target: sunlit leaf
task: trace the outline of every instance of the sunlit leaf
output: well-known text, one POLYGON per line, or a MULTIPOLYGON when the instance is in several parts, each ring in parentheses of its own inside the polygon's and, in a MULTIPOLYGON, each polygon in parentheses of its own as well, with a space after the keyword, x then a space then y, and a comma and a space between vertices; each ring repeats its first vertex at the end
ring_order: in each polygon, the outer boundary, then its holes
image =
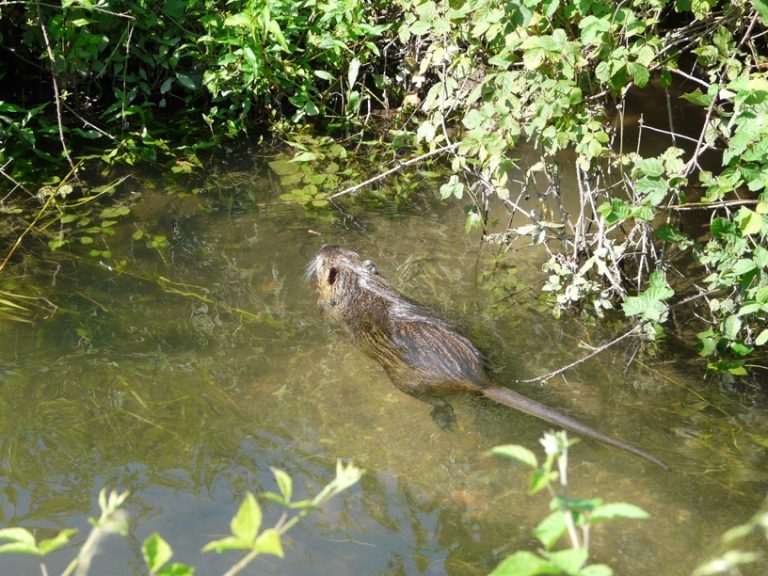
POLYGON ((510 556, 500 563, 498 567, 491 572, 490 576, 533 576, 551 574, 561 574, 560 568, 530 552, 524 551, 520 551, 510 556))
POLYGON ((142 552, 145 562, 150 573, 156 572, 165 564, 169 561, 172 556, 172 549, 167 543, 159 534, 155 532, 145 540, 142 546, 142 552))
POLYGON ((237 513, 233 518, 231 522, 231 526, 232 534, 243 543, 252 544, 255 540, 261 525, 262 517, 262 513, 259 505, 253 494, 249 492, 246 496, 237 513))
POLYGON ((565 515, 562 511, 557 510, 545 518, 533 531, 534 535, 544 546, 548 550, 553 547, 567 530, 565 515))
POLYGON ((251 544, 247 544, 238 538, 231 536, 221 539, 212 541, 206 544, 201 550, 205 552, 213 551, 219 553, 236 550, 246 550, 251 548, 251 544))
POLYGON ((275 478, 279 489, 286 502, 290 501, 292 497, 292 480, 291 476, 282 470, 274 467, 271 468, 275 478))
POLYGON ((608 520, 621 518, 624 519, 645 519, 649 517, 649 514, 639 507, 631 504, 621 503, 608 503, 594 509, 591 513, 589 518, 591 523, 595 523, 608 520))
POLYGON ((55 551, 66 545, 69 541, 71 537, 77 533, 77 529, 62 529, 54 538, 41 540, 38 546, 42 556, 55 551))
POLYGON ((538 462, 534 453, 529 449, 519 445, 513 445, 512 444, 493 447, 487 454, 494 456, 499 456, 515 460, 532 468, 538 468, 538 462))
POLYGON ((256 540, 253 549, 261 553, 273 555, 282 558, 284 554, 281 542, 281 536, 275 529, 270 528, 263 531, 256 540))
POLYGON ((35 538, 29 530, 19 527, 14 527, 10 528, 0 529, 0 540, 4 540, 29 544, 34 545, 35 543, 35 538))
POLYGON ((578 574, 586 563, 588 558, 588 550, 584 548, 577 548, 575 549, 570 549, 554 552, 547 552, 545 554, 550 562, 561 569, 566 574, 578 574))

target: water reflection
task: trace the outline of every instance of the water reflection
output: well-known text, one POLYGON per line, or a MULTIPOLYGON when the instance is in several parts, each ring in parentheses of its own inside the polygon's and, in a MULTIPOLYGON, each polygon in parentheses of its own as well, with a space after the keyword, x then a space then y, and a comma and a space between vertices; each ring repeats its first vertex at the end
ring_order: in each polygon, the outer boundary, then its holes
MULTIPOLYGON (((544 373, 585 354, 582 343, 599 344, 615 336, 611 328, 557 320, 528 306, 499 306, 496 292, 479 282, 478 238, 462 234, 463 208, 432 205, 426 201, 410 209, 367 211, 342 220, 305 214, 300 208, 243 202, 204 205, 195 199, 163 204, 160 192, 156 203, 147 197, 141 224, 167 236, 171 247, 162 254, 131 240, 132 229, 121 230, 111 249, 128 263, 122 274, 86 257, 58 254, 39 268, 57 266, 61 309, 54 320, 31 327, 6 328, 1 336, 3 393, 0 397, 0 509, 3 525, 25 525, 47 535, 62 526, 85 527, 101 485, 129 489, 134 539, 111 542, 94 567, 95 574, 141 574, 140 541, 156 529, 174 546, 176 560, 197 564, 200 573, 222 572, 232 561, 198 553, 202 544, 224 532, 245 491, 274 490, 269 465, 292 473, 298 489, 314 493, 332 477, 335 458, 349 458, 369 470, 362 483, 291 533, 286 560, 261 560, 249 573, 265 574, 484 574, 508 552, 537 547, 529 532, 547 513, 547 496, 526 497, 526 472, 482 455, 492 446, 515 441, 535 449, 546 424, 489 403, 466 398, 454 401, 459 429, 443 432, 430 419, 428 406, 395 390, 379 367, 324 324, 315 312, 313 290, 302 282, 303 267, 324 241, 347 245, 371 258, 394 285, 445 314, 493 354, 501 384, 544 373)), ((546 385, 518 385, 518 390, 604 431, 642 446, 673 465, 671 474, 621 452, 585 440, 572 452, 572 494, 636 503, 652 513, 652 521, 617 524, 593 531, 595 559, 611 564, 618 574, 686 574, 724 530, 752 515, 765 489, 765 456, 749 438, 768 435, 763 419, 748 420, 753 412, 701 385, 697 372, 671 358, 641 358, 625 371, 627 350, 616 348, 546 385)), ((3 572, 36 573, 39 568, 23 559, 2 557, 3 572)), ((540 263, 526 255, 519 260, 516 280, 525 286, 540 263)), ((258 178, 239 185, 260 201, 267 197, 258 178)), ((48 568, 61 572, 73 549, 55 555, 48 568)))

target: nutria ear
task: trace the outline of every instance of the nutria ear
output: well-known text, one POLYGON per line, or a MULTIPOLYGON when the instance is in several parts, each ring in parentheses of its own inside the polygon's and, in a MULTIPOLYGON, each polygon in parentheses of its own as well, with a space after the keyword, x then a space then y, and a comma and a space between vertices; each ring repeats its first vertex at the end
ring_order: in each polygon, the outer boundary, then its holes
POLYGON ((378 275, 378 270, 375 264, 370 260, 365 260, 363 263, 363 267, 371 273, 371 274, 378 275))
POLYGON ((329 285, 333 286, 334 285, 336 281, 338 276, 338 272, 337 268, 333 267, 332 266, 329 270, 328 274, 328 278, 327 280, 329 285))

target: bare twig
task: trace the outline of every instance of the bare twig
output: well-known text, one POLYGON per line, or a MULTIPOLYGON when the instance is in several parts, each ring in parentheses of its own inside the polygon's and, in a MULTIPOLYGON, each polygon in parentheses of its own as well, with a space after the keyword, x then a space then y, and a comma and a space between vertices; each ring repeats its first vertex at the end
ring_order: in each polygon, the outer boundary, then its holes
POLYGON ((532 379, 516 380, 517 383, 531 383, 545 381, 550 379, 574 367, 583 363, 606 350, 624 339, 640 331, 640 326, 636 326, 609 342, 595 349, 585 356, 565 366, 541 376, 532 379))
POLYGON ((51 75, 57 118, 58 131, 63 152, 70 166, 72 172, 75 173, 75 165, 69 153, 65 139, 62 114, 61 109, 61 99, 56 74, 56 61, 55 56, 51 47, 46 27, 44 23, 41 6, 39 1, 36 2, 39 25, 44 39, 51 68, 51 75))
POLYGON ((386 178, 391 175, 401 170, 406 167, 416 164, 428 158, 454 150, 459 147, 459 143, 453 143, 421 155, 400 163, 391 169, 366 180, 358 184, 326 197, 325 200, 331 200, 347 194, 353 193, 373 183, 386 178))

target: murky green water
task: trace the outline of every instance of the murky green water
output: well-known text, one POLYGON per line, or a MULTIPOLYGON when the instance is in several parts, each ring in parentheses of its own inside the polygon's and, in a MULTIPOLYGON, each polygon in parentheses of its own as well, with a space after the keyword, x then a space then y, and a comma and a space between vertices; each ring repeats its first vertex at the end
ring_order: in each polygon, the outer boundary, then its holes
MULTIPOLYGON (((110 540, 95 561, 93 574, 142 574, 140 542, 156 529, 173 545, 176 560, 196 565, 200 574, 221 573, 236 560, 198 552, 204 543, 224 533, 245 492, 275 489, 269 465, 287 469, 300 489, 313 494, 332 477, 336 458, 350 459, 368 470, 362 482, 290 532, 286 558, 258 560, 246 574, 485 574, 512 550, 537 548, 530 530, 547 515, 548 496, 527 497, 525 471, 482 456, 492 446, 513 442, 535 448, 547 425, 515 412, 469 399, 455 400, 459 429, 442 432, 429 417, 430 407, 395 390, 379 367, 319 320, 311 287, 302 282, 303 267, 321 244, 332 241, 366 254, 397 287, 456 321, 482 346, 494 349, 501 383, 539 375, 576 359, 618 334, 607 328, 557 320, 523 305, 525 292, 501 307, 497 296, 477 279, 490 251, 480 251, 478 237, 463 235, 463 208, 421 202, 409 208, 357 211, 354 217, 311 216, 299 208, 270 204, 275 190, 258 174, 220 192, 221 202, 202 202, 193 197, 169 198, 147 187, 138 222, 168 237, 170 248, 161 254, 130 238, 133 226, 125 226, 110 244, 116 256, 127 260, 126 275, 99 264, 96 259, 61 253, 29 264, 29 274, 47 278, 55 271, 56 316, 33 326, 3 325, 0 332, 2 389, 0 397, 0 524, 27 526, 45 537, 68 525, 87 531, 87 517, 96 514, 96 496, 102 485, 130 490, 131 538, 110 540), (244 321, 232 308, 252 311, 260 321, 244 321)), ((601 525, 592 532, 594 557, 624 575, 686 574, 715 547, 722 531, 749 518, 763 500, 768 482, 766 452, 752 439, 768 435, 765 410, 744 407, 703 380, 700 364, 688 365, 673 354, 637 358, 627 369, 628 348, 615 348, 546 385, 517 385, 518 390, 659 456, 674 468, 668 473, 618 450, 585 441, 572 450, 570 474, 572 495, 638 504, 652 514, 652 520, 601 525)), ((39 574, 35 561, 6 555, 0 558, 1 574, 39 574)), ((521 251, 517 279, 525 285, 541 264, 521 251)), ((73 555, 73 547, 52 556, 50 573, 59 573, 73 555)), ((268 520, 275 521, 278 511, 269 507, 268 520)))

